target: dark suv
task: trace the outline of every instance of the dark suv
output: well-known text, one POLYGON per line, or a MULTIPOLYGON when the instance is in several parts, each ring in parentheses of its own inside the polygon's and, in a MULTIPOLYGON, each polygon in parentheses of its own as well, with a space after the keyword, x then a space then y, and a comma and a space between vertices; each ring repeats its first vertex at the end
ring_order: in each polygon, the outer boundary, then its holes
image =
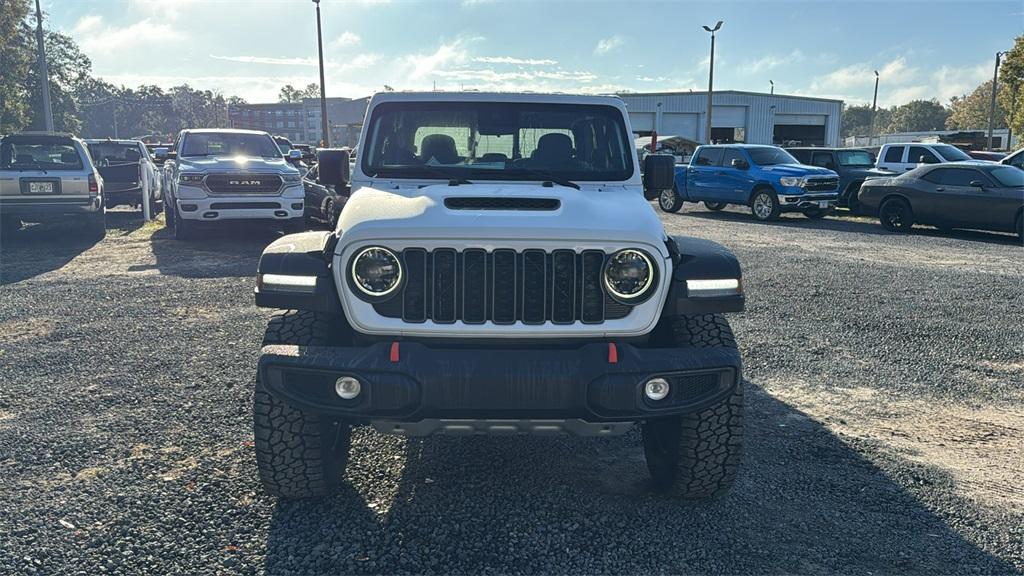
POLYGON ((879 171, 874 168, 875 158, 868 150, 856 148, 827 148, 808 147, 804 148, 787 148, 787 151, 803 164, 831 169, 838 174, 840 179, 838 205, 846 207, 852 212, 856 213, 860 211, 857 199, 859 189, 866 179, 877 177, 887 177, 893 174, 879 171))

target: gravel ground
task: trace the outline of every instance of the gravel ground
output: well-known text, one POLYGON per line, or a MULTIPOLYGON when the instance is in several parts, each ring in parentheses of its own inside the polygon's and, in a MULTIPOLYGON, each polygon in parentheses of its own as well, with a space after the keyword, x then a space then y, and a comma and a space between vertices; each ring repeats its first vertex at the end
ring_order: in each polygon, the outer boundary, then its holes
POLYGON ((747 365, 747 448, 741 476, 730 494, 710 503, 690 504, 650 492, 637 434, 611 439, 482 438, 406 440, 358 430, 344 489, 324 503, 284 503, 263 495, 257 486, 250 419, 251 381, 267 311, 252 306, 253 271, 260 252, 275 233, 241 226, 182 245, 157 223, 140 227, 135 213, 113 213, 107 239, 93 246, 57 225, 28 227, 0 248, 0 573, 37 574, 581 573, 1024 573, 1024 382, 1024 250, 1012 236, 920 230, 909 236, 885 234, 873 220, 843 218, 809 221, 795 215, 775 224, 757 224, 740 212, 711 213, 688 205, 680 215, 662 215, 669 230, 711 238, 732 248, 744 263, 750 307, 731 319, 747 365))

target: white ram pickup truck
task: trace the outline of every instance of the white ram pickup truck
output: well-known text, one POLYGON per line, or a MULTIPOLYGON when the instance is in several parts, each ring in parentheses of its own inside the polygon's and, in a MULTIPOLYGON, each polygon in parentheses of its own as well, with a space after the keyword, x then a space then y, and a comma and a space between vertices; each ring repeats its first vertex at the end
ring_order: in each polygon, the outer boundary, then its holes
POLYGON ((260 131, 217 129, 193 129, 181 131, 165 166, 167 185, 164 205, 167 226, 173 227, 176 239, 190 239, 197 228, 205 223, 226 220, 263 220, 280 222, 287 233, 304 230, 304 190, 299 171, 285 160, 276 144, 269 134, 260 131))
POLYGON ((639 424, 652 483, 687 498, 711 497, 729 488, 737 471, 741 452, 743 392, 740 354, 724 313, 744 309, 740 264, 726 248, 702 239, 668 235, 642 192, 673 187, 673 156, 648 155, 642 177, 625 106, 618 97, 434 92, 377 94, 370 101, 351 180, 347 150, 322 151, 318 176, 324 185, 351 185, 352 192, 334 231, 288 235, 267 246, 258 265, 256 305, 281 309, 268 323, 254 393, 255 446, 260 477, 267 492, 286 498, 328 495, 339 485, 347 460, 352 425, 369 424, 379 432, 415 436, 434 434, 573 434, 596 437, 623 434, 639 424))

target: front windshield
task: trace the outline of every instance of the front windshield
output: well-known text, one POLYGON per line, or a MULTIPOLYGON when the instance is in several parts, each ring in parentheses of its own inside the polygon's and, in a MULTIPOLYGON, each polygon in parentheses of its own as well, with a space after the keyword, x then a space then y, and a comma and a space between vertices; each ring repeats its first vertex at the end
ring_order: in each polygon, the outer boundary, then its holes
POLYGON ((375 108, 367 132, 368 141, 363 145, 362 168, 366 175, 403 178, 466 178, 516 180, 536 180, 544 175, 569 180, 596 181, 619 181, 629 179, 633 173, 632 148, 621 112, 613 106, 592 105, 473 102, 420 102, 416 103, 385 103, 375 108))
POLYGON ((992 169, 990 173, 1001 185, 1009 187, 1024 187, 1024 172, 1019 169, 1011 167, 1004 166, 992 169))
POLYGON ((970 160, 973 159, 961 150, 960 149, 950 145, 936 145, 932 148, 948 162, 970 160))
POLYGON ((138 163, 141 158, 141 153, 137 144, 122 144, 110 142, 105 142, 101 143, 92 143, 88 144, 90 154, 96 163, 105 165, 138 163))
POLYGON ((869 167, 874 165, 874 161, 872 157, 868 152, 859 150, 843 151, 842 150, 837 152, 838 156, 839 164, 843 166, 860 167, 869 167))
POLYGON ((761 166, 766 166, 782 164, 800 164, 795 158, 783 149, 775 147, 752 147, 747 149, 754 164, 761 166))
POLYGON ((280 157, 281 153, 271 137, 263 134, 235 133, 191 133, 186 136, 180 157, 195 156, 243 156, 280 157))

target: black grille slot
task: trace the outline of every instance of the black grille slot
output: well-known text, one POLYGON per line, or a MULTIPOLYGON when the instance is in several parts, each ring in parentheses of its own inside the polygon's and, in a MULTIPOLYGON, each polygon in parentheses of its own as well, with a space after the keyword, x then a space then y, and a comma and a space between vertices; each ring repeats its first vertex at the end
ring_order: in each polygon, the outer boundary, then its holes
POLYGON ((828 191, 835 191, 838 187, 838 179, 832 178, 824 178, 809 180, 808 181, 804 189, 811 192, 828 191))
POLYGON ((439 323, 464 322, 468 324, 480 324, 490 321, 496 324, 521 323, 535 325, 547 323, 568 324, 579 322, 598 324, 607 320, 625 318, 633 307, 618 303, 605 294, 601 279, 606 256, 601 250, 588 250, 581 253, 565 249, 549 252, 539 249, 529 249, 519 253, 511 249, 499 249, 489 252, 483 249, 468 249, 462 252, 449 248, 428 251, 421 248, 410 248, 401 252, 406 276, 401 296, 373 305, 378 314, 416 324, 430 320, 439 323))
POLYGON ((453 210, 497 210, 550 211, 557 210, 560 206, 560 200, 553 198, 528 198, 506 197, 451 197, 445 199, 444 203, 447 208, 453 210))
POLYGON ((279 175, 269 174, 210 174, 205 179, 206 186, 213 194, 235 194, 239 195, 252 194, 267 194, 279 192, 282 181, 279 175))
POLYGON ((223 202, 217 203, 215 202, 210 204, 210 209, 215 210, 249 209, 278 209, 281 207, 279 203, 275 202, 223 202))

